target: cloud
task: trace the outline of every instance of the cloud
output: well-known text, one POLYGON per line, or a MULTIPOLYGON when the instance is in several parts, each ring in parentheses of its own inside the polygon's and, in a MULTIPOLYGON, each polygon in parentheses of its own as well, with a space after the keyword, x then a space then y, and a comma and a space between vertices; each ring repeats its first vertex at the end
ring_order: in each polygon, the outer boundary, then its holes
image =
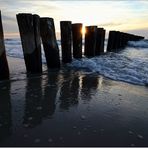
POLYGON ((1 6, 3 23, 4 23, 5 32, 14 32, 14 31, 18 32, 18 28, 16 18, 16 14, 19 13, 31 13, 40 15, 42 17, 46 16, 47 17, 53 17, 55 21, 55 23, 56 31, 60 31, 60 27, 59 22, 62 20, 70 20, 75 23, 78 22, 78 23, 82 23, 85 25, 94 25, 98 24, 98 26, 104 27, 109 30, 112 29, 123 30, 128 28, 129 30, 134 29, 140 28, 148 26, 148 13, 147 15, 148 2, 144 1, 137 0, 132 2, 127 0, 125 1, 118 1, 114 0, 110 1, 100 1, 90 0, 82 1, 84 0, 76 1, 70 0, 72 1, 64 0, 59 1, 55 0, 0 0, 0 4, 1 6))
POLYGON ((104 27, 108 26, 106 27, 111 27, 123 25, 123 23, 119 23, 110 22, 106 23, 98 24, 98 26, 106 26, 104 27))
POLYGON ((2 17, 3 21, 16 21, 16 19, 14 17, 8 16, 2 14, 2 17))

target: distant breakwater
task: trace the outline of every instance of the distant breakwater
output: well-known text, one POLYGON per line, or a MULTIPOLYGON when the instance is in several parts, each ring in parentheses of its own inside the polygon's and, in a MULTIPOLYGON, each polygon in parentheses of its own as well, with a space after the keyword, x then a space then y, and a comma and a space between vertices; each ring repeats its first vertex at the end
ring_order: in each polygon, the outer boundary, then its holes
MULTIPOLYGON (((20 13, 16 15, 16 16, 20 34, 21 41, 24 57, 26 68, 28 74, 38 74, 42 73, 42 67, 41 44, 41 40, 42 42, 44 51, 47 65, 49 69, 57 68, 61 68, 61 62, 65 64, 66 63, 71 63, 73 58, 76 59, 80 59, 83 57, 82 46, 82 31, 83 23, 76 23, 74 24, 70 21, 60 21, 61 37, 61 44, 62 60, 60 60, 59 49, 56 38, 55 32, 54 19, 47 17, 40 17, 39 15, 27 13, 20 13)), ((104 28, 100 28, 93 26, 85 26, 86 33, 84 39, 84 57, 91 58, 104 54, 104 50, 105 34, 106 30, 104 28)), ((110 31, 108 41, 107 48, 107 52, 116 52, 120 51, 126 47, 128 41, 138 41, 144 39, 144 37, 132 34, 130 34, 118 31, 110 31)), ((3 28, 2 24, 1 13, 0 14, 0 41, 1 39, 0 46, 0 80, 9 79, 9 69, 6 54, 4 42, 3 28)))

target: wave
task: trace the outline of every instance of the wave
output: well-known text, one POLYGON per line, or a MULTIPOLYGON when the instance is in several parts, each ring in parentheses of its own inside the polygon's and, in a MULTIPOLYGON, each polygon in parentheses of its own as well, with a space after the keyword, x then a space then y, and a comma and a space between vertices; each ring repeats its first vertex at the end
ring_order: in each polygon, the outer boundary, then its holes
MULTIPOLYGON (((73 59, 72 63, 68 64, 67 64, 70 68, 74 68, 79 70, 83 70, 85 72, 93 73, 97 73, 105 76, 114 80, 117 80, 140 85, 147 85, 148 83, 148 40, 141 40, 143 41, 133 42, 135 41, 128 42, 128 46, 122 51, 118 53, 108 53, 104 55, 88 59, 89 58, 84 58, 80 60, 73 59)), ((23 53, 22 47, 20 39, 7 39, 6 41, 5 39, 6 51, 7 55, 13 57, 20 58, 24 58, 23 53)), ((42 46, 42 63, 46 63, 45 55, 42 46)), ((59 49, 61 49, 61 44, 60 40, 57 41, 57 42, 59 46, 59 49)), ((107 39, 105 42, 105 47, 107 43, 107 39)), ((61 50, 60 51, 60 56, 61 54, 61 50)))
POLYGON ((129 41, 128 43, 129 48, 130 47, 143 48, 148 48, 148 40, 143 40, 139 41, 129 41))
POLYGON ((90 59, 86 58, 79 60, 73 60, 73 62, 66 65, 72 68, 74 68, 78 70, 82 70, 88 72, 90 72, 86 74, 94 73, 97 73, 114 80, 117 80, 126 82, 134 84, 143 85, 147 85, 148 83, 148 61, 143 61, 134 59, 134 60, 127 57, 123 55, 121 55, 117 53, 108 53, 108 54, 97 57, 95 57, 90 59))

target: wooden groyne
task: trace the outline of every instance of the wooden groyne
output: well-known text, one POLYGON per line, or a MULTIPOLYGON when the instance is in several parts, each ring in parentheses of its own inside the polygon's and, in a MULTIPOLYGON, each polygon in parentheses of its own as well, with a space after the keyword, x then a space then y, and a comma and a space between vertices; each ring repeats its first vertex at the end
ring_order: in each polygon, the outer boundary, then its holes
POLYGON ((70 21, 62 21, 60 22, 61 34, 61 45, 62 49, 61 47, 62 51, 62 62, 65 63, 70 63, 72 60, 72 22, 70 21))
POLYGON ((96 41, 95 54, 95 56, 100 56, 98 55, 104 54, 104 48, 105 36, 105 32, 106 32, 104 28, 97 28, 97 32, 96 41))
POLYGON ((82 58, 82 30, 83 24, 81 23, 74 23, 76 24, 72 24, 72 33, 73 47, 73 58, 82 58))
MULTIPOLYGON (((40 16, 36 14, 22 13, 16 14, 21 40, 23 51, 24 57, 27 73, 35 74, 42 73, 42 66, 41 43, 42 40, 43 47, 45 54, 47 66, 49 68, 60 68, 61 65, 59 49, 57 42, 56 37, 54 22, 54 18, 44 17, 40 18, 40 16)), ((104 54, 104 47, 106 30, 103 28, 99 28, 96 26, 85 26, 86 32, 84 39, 84 54, 82 51, 82 31, 83 23, 74 23, 74 24, 70 21, 60 21, 61 39, 61 51, 62 55, 61 58, 63 63, 70 63, 73 58, 79 59, 84 56, 89 58, 100 55, 104 54)), ((107 52, 117 52, 125 48, 129 40, 130 41, 138 41, 144 39, 144 37, 136 35, 118 31, 111 30, 113 31, 109 31, 108 41, 107 46, 107 52)), ((9 79, 9 70, 6 55, 4 41, 3 29, 2 25, 1 14, 0 12, 0 80, 9 79)))
POLYGON ((26 69, 28 73, 41 73, 42 71, 41 51, 40 31, 40 17, 37 15, 35 15, 22 13, 16 16, 17 18, 18 26, 19 28, 22 45, 24 56, 25 63, 26 65, 26 69))
POLYGON ((107 49, 108 52, 117 52, 124 48, 125 48, 126 44, 127 46, 128 41, 138 41, 144 39, 144 37, 131 34, 118 31, 110 31, 109 34, 107 49))
POLYGON ((40 29, 42 41, 44 49, 46 60, 48 68, 58 68, 60 67, 60 63, 59 48, 56 41, 55 29, 54 22, 53 18, 50 18, 46 17, 44 18, 40 18, 40 29))

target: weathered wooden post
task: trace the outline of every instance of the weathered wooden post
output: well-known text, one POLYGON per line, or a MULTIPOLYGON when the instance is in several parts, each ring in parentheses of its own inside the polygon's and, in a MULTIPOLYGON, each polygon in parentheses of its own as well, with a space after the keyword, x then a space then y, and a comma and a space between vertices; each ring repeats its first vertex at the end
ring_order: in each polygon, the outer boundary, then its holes
POLYGON ((25 62, 26 66, 27 72, 33 74, 37 73, 41 73, 42 71, 41 51, 40 33, 40 17, 38 15, 34 15, 25 13, 21 13, 16 15, 18 23, 22 45, 25 62))
POLYGON ((34 50, 36 50, 35 54, 37 62, 37 67, 36 68, 38 72, 42 72, 42 60, 41 45, 40 30, 40 17, 37 15, 33 15, 34 30, 35 42, 36 49, 34 50))
POLYGON ((118 31, 116 31, 115 42, 115 52, 118 52, 120 48, 121 33, 118 31))
POLYGON ((107 48, 107 52, 113 52, 115 49, 115 45, 116 35, 116 31, 110 31, 109 34, 107 48))
POLYGON ((91 57, 95 56, 96 41, 97 31, 97 26, 86 26, 85 42, 84 51, 84 55, 87 57, 91 57))
POLYGON ((105 34, 105 30, 102 28, 97 28, 97 31, 96 42, 95 55, 100 55, 104 53, 104 46, 105 34))
POLYGON ((75 23, 77 24, 72 24, 72 29, 73 43, 73 57, 76 58, 82 58, 82 26, 84 26, 80 23, 75 23))
POLYGON ((6 55, 4 41, 3 27, 2 23, 1 14, 1 10, 0 12, 0 80, 10 79, 9 78, 9 69, 7 60, 6 55))
POLYGON ((40 18, 40 28, 42 41, 44 49, 46 59, 48 68, 58 68, 60 67, 60 63, 59 50, 56 40, 55 29, 54 25, 54 21, 53 18, 50 18, 46 17, 44 18, 40 18))
POLYGON ((62 51, 62 62, 65 63, 70 63, 72 60, 72 26, 71 21, 62 21, 60 22, 61 36, 61 45, 62 49, 61 47, 62 51))
POLYGON ((120 32, 120 48, 124 48, 125 44, 124 42, 125 38, 125 36, 123 32, 120 32))
POLYGON ((124 38, 123 41, 123 46, 124 48, 127 44, 127 34, 125 33, 123 33, 124 38))

